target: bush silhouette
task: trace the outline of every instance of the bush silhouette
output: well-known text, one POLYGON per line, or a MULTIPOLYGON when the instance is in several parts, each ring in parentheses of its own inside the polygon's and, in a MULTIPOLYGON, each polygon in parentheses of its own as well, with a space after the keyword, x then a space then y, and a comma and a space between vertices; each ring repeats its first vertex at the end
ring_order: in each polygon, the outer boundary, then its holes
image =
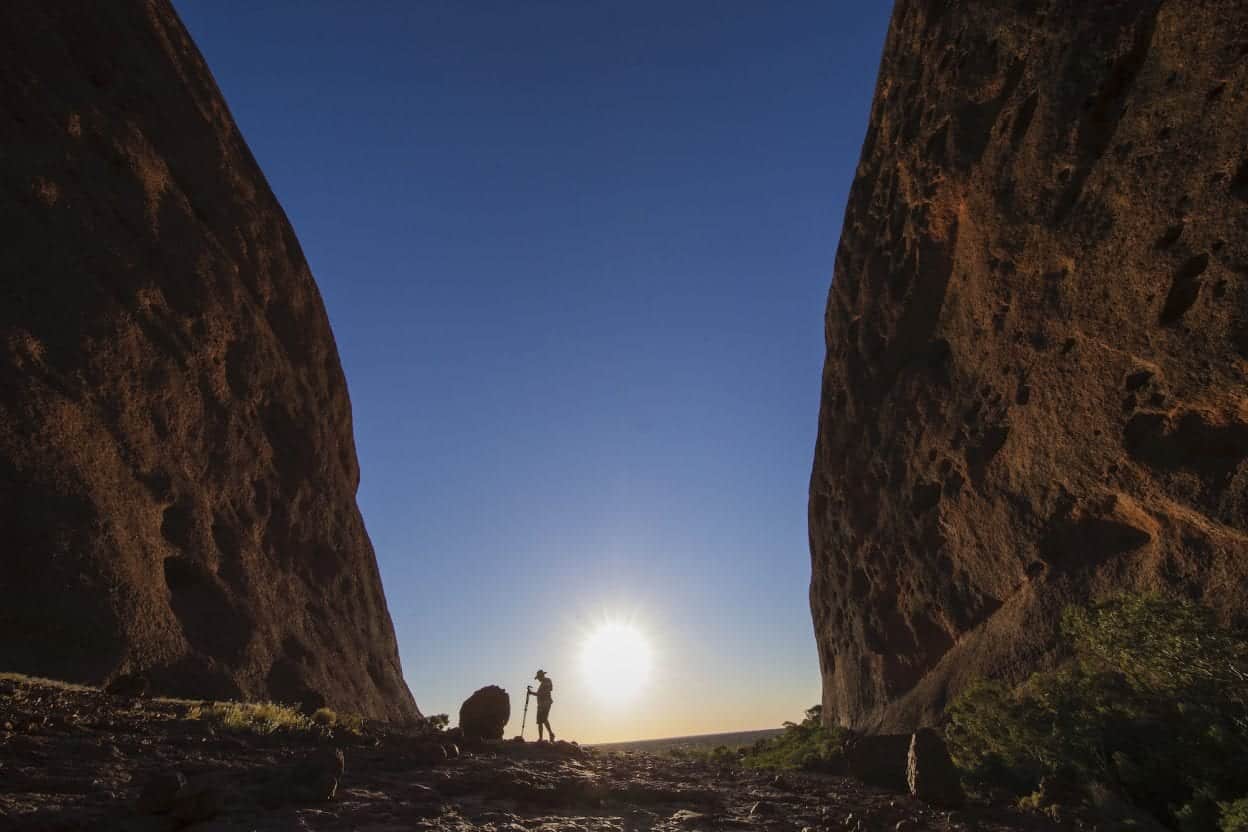
POLYGON ((716 766, 784 770, 833 768, 841 757, 848 732, 838 728, 826 728, 821 721, 821 706, 816 705, 806 711, 805 717, 801 723, 785 722, 783 732, 775 736, 759 739, 750 744, 720 745, 710 749, 679 747, 670 749, 667 754, 675 759, 692 760, 716 766))
POLYGON ((772 769, 816 769, 828 766, 841 757, 846 736, 842 729, 825 727, 822 723, 820 704, 807 710, 801 723, 785 722, 784 732, 780 735, 759 740, 745 750, 741 762, 745 767, 772 769))
POLYGON ((1220 827, 1221 832, 1248 832, 1248 797, 1231 802, 1220 803, 1220 808, 1222 813, 1220 827))
POLYGON ((953 756, 971 784, 1010 788, 1034 805, 1056 784, 1101 784, 1175 828, 1184 830, 1247 829, 1248 805, 1241 799, 1248 795, 1248 645, 1242 632, 1220 627, 1211 611, 1193 602, 1139 594, 1122 596, 1090 607, 1067 609, 1060 629, 1075 658, 1059 670, 1037 673, 1015 691, 993 682, 974 683, 952 704, 946 735, 953 756))

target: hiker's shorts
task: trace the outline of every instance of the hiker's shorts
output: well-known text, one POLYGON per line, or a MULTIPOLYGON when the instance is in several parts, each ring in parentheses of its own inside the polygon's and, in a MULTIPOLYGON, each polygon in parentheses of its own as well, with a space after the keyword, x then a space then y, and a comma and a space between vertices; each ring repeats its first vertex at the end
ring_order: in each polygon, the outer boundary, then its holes
POLYGON ((550 710, 552 702, 548 701, 543 702, 539 700, 537 707, 537 722, 542 723, 547 720, 550 710))

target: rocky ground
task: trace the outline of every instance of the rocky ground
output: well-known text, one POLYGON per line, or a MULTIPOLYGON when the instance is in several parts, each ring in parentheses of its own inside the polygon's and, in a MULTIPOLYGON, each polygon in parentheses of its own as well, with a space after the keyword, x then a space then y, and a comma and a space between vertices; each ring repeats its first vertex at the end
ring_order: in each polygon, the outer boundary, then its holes
POLYGON ((805 774, 728 770, 705 763, 641 754, 599 754, 569 743, 547 744, 508 742, 461 747, 450 734, 399 734, 366 725, 361 733, 322 728, 259 734, 193 718, 197 703, 110 695, 97 690, 0 677, 0 830, 125 830, 132 832, 259 830, 644 830, 754 829, 773 830, 1042 830, 1064 828, 1040 817, 987 806, 949 812, 843 778, 805 774))

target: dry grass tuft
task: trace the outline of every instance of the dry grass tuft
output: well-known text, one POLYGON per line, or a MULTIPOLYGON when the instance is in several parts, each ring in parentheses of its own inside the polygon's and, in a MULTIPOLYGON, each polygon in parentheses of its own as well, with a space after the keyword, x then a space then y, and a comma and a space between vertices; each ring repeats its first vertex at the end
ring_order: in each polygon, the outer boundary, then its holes
POLYGON ((77 692, 97 692, 99 688, 57 680, 10 672, 0 672, 0 681, 16 683, 28 687, 44 687, 77 692))
POLYGON ((189 705, 186 715, 187 720, 203 720, 213 725, 227 730, 244 731, 264 735, 272 734, 280 730, 291 731, 307 731, 314 727, 314 722, 292 707, 270 702, 248 703, 226 701, 189 705))

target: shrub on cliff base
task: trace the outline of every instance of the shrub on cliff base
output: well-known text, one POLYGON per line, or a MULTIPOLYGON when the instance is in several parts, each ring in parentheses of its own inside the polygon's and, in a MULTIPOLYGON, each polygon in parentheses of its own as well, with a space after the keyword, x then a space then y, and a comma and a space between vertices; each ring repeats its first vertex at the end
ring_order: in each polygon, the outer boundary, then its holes
POLYGON ((311 717, 312 723, 323 728, 334 728, 341 732, 346 732, 356 734, 362 734, 364 727, 364 720, 360 715, 352 713, 339 713, 327 707, 322 707, 313 713, 311 717))
POLYGON ((751 745, 720 745, 712 749, 675 747, 667 752, 674 759, 693 760, 715 766, 783 770, 807 769, 812 770, 833 767, 840 761, 848 733, 838 728, 826 728, 821 721, 821 706, 817 705, 807 710, 802 723, 785 722, 783 733, 754 741, 751 745))
POLYGON ((1209 829, 1236 823, 1248 810, 1237 799, 1248 793, 1248 646, 1243 633, 1219 627, 1211 611, 1194 603, 1151 595, 1128 595, 1087 608, 1066 610, 1060 630, 1073 649, 1075 660, 1059 670, 1035 674, 1015 691, 990 681, 973 684, 952 704, 946 736, 955 760, 972 783, 1009 787, 1021 796, 1041 791, 1041 783, 1104 784, 1169 824, 1184 830, 1209 829))
POLYGON ((248 703, 229 701, 221 701, 190 705, 186 713, 187 720, 203 720, 218 728, 267 735, 280 731, 297 732, 310 730, 314 723, 295 708, 281 704, 268 702, 248 703))
POLYGON ((683 759, 698 761, 715 767, 731 767, 741 765, 745 750, 738 746, 732 747, 722 744, 710 749, 702 748, 676 748, 669 751, 669 755, 675 759, 683 759))
POLYGON ((1248 832, 1248 796, 1235 801, 1220 803, 1221 815, 1220 832, 1248 832))
POLYGON ((297 707, 269 702, 254 702, 219 701, 211 702, 188 703, 185 719, 205 722, 218 729, 268 735, 281 732, 300 733, 331 729, 339 733, 362 734, 365 720, 357 714, 336 712, 329 708, 320 708, 309 717, 300 712, 297 707))
POLYGON ((821 706, 817 705, 807 710, 801 723, 786 722, 783 732, 777 736, 761 739, 745 749, 741 761, 745 767, 771 769, 816 769, 830 764, 839 759, 842 753, 846 736, 844 730, 823 726, 821 716, 821 706))

